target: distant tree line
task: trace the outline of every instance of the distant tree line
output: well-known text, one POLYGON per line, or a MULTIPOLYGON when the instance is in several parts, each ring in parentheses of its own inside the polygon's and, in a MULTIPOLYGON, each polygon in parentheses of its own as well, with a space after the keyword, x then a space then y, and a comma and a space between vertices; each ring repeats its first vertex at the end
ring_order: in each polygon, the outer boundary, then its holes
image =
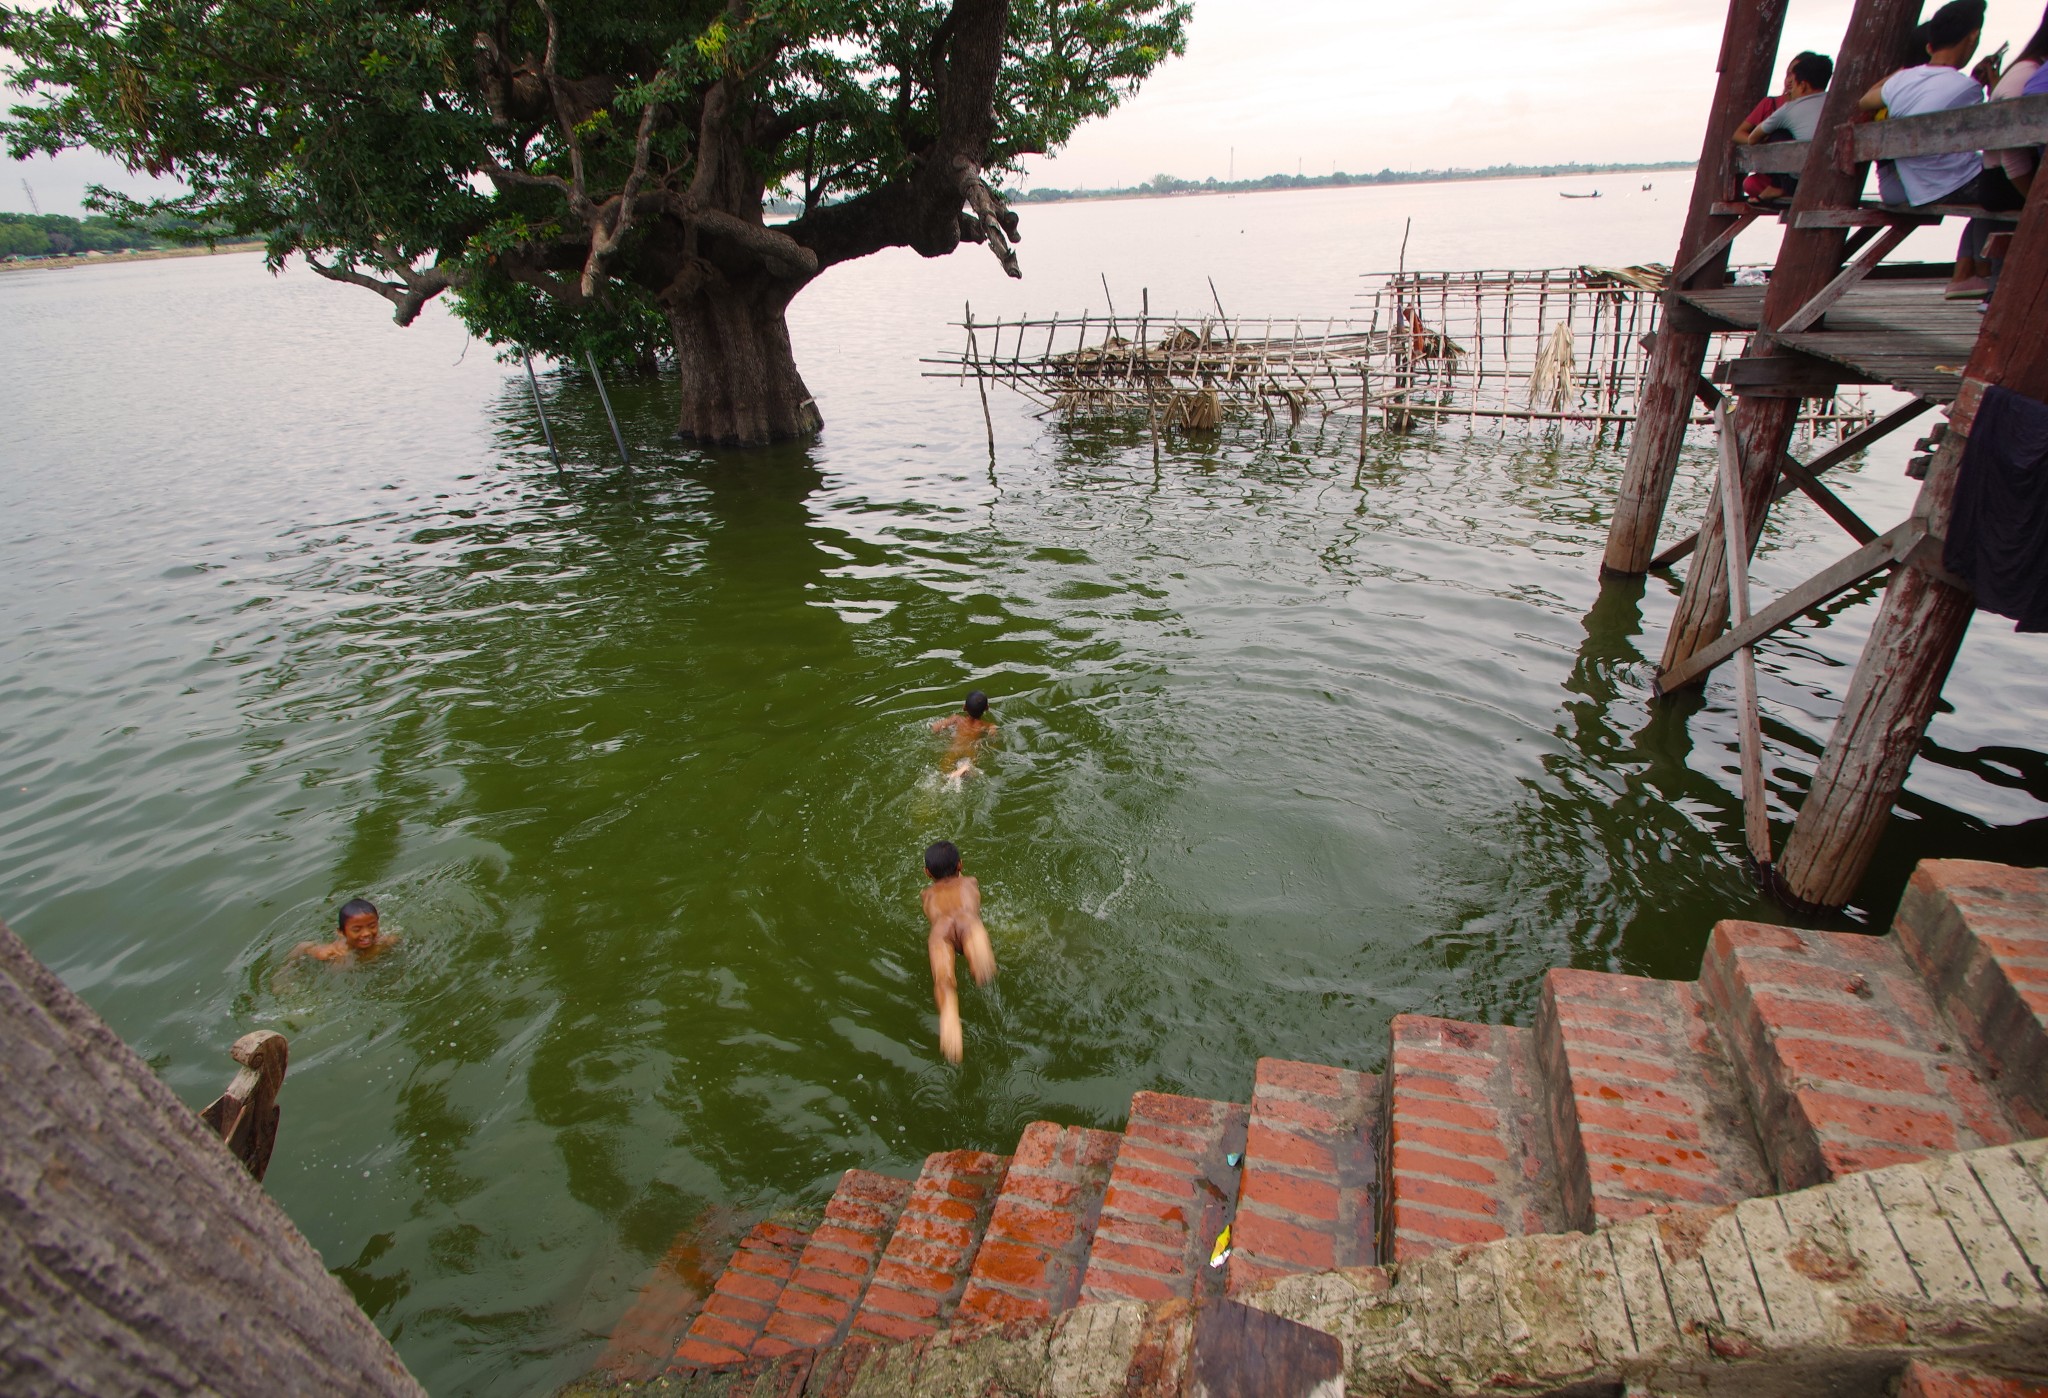
POLYGON ((1074 189, 1042 188, 1004 197, 1018 202, 1043 202, 1106 197, 1152 197, 1196 193, 1230 193, 1452 181, 1525 176, 1545 176, 1622 173, 1690 168, 1692 162, 1516 165, 1406 171, 1383 169, 1376 173, 1337 173, 1313 176, 1276 174, 1238 181, 1190 180, 1162 173, 1139 185, 1115 189, 1074 189))
POLYGON ((167 246, 173 239, 162 235, 169 230, 152 230, 122 223, 104 215, 93 215, 82 219, 66 215, 0 212, 0 257, 66 255, 92 251, 107 252, 167 246))

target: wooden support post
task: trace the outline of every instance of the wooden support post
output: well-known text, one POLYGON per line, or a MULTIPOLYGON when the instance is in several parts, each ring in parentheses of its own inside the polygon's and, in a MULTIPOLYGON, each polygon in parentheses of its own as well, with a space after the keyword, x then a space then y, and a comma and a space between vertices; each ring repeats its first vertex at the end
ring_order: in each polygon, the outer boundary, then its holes
MULTIPOLYGON (((1771 87, 1787 0, 1730 0, 1719 64, 1719 79, 1707 126, 1687 220, 1673 264, 1689 274, 1673 281, 1669 295, 1690 286, 1721 286, 1732 238, 1721 239, 1742 217, 1716 214, 1713 207, 1729 195, 1736 179, 1732 136, 1749 110, 1771 87)), ((1677 330, 1670 322, 1668 310, 1643 376, 1637 400, 1637 418, 1602 565, 1603 572, 1626 575, 1642 574, 1650 564, 1691 413, 1692 399, 1709 340, 1706 333, 1677 330)))
MULTIPOLYGON (((1845 231, 1839 227, 1800 227, 1797 215, 1810 210, 1853 205, 1867 176, 1862 166, 1840 169, 1832 157, 1830 140, 1812 141, 1775 269, 1763 301, 1761 324, 1778 327, 1815 299, 1841 272, 1845 231)), ((1854 120, 1859 96, 1889 72, 1919 16, 1921 0, 1856 0, 1819 122, 1822 133, 1845 128, 1854 120)), ((1667 673, 1722 632, 1728 617, 1728 576, 1721 536, 1723 517, 1718 498, 1710 504, 1700 531, 1700 543, 1666 642, 1660 668, 1667 673)), ((1777 483, 1779 464, 1790 443, 1799 405, 1796 399, 1743 398, 1734 414, 1742 460, 1747 536, 1741 543, 1745 553, 1753 551, 1777 483)), ((1771 356, 1778 351, 1769 334, 1754 336, 1747 357, 1771 356)))
POLYGON ((1914 510, 1930 533, 1929 545, 1894 570, 1837 723, 1797 819, 1778 872, 1779 895, 1800 908, 1834 908, 1849 902, 1868 867, 1960 647, 1973 609, 1972 595, 1942 572, 1935 543, 1947 534, 1960 460, 1984 385, 1996 383, 2038 400, 2048 400, 2048 352, 2039 331, 2048 321, 2048 181, 2039 181, 2030 197, 1950 417, 1950 430, 1937 450, 1914 510))
POLYGON ((0 926, 0 1117, 6 1123, 6 1207, 0 1210, 0 1255, 5 1267, 5 1347, 0 1363, 9 1394, 216 1394, 232 1398, 301 1394, 424 1397, 390 1346, 283 1211, 224 1147, 218 1135, 4 926, 0 926))

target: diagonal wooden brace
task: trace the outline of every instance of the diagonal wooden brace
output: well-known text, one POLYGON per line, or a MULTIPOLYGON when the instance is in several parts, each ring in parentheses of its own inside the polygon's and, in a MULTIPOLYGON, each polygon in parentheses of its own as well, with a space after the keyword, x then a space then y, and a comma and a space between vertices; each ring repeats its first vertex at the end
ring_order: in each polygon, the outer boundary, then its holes
POLYGON ((1817 606, 1908 557, 1929 535, 1924 521, 1912 517, 1792 589, 1658 677, 1656 687, 1658 694, 1668 693, 1694 682, 1736 651, 1781 628, 1817 606))
MULTIPOLYGON (((1846 438, 1810 463, 1802 463, 1801 467, 1811 478, 1840 464, 1880 439, 1920 417, 1936 405, 1930 400, 1914 399, 1846 438)), ((1653 569, 1669 567, 1691 554, 1697 546, 1698 534, 1694 533, 1678 541, 1654 557, 1649 565, 1653 569)), ((1774 503, 1799 488, 1787 471, 1776 487, 1772 498, 1774 503)), ((1703 379, 1699 390, 1702 400, 1710 408, 1720 399, 1719 390, 1703 379)))
POLYGON ((1777 334, 1791 334, 1806 330, 1822 317, 1837 301, 1871 272, 1879 262, 1916 230, 1915 224, 1889 227, 1831 281, 1776 329, 1777 334))

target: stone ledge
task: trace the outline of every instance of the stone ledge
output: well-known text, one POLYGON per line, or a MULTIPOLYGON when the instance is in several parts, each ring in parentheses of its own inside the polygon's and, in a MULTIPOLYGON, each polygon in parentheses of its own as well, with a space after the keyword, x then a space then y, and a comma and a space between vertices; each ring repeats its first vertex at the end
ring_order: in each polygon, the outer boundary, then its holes
POLYGON ((1523 1237, 1443 1251, 1394 1268, 1366 1267, 1275 1279, 1244 1299, 1084 1305, 1045 1325, 949 1330, 907 1345, 842 1348, 737 1372, 674 1375, 647 1384, 580 1383, 565 1395, 634 1394, 657 1398, 931 1398, 991 1394, 1030 1398, 1189 1397, 1226 1390, 1277 1398, 1528 1395, 1628 1383, 1658 1393, 1793 1398, 1819 1392, 1883 1392, 1912 1362, 1969 1369, 1998 1380, 2048 1378, 2048 1139, 1883 1168, 1794 1194, 1632 1220, 1591 1233, 1523 1237), (1235 1390, 1202 1370, 1231 1344, 1204 1338, 1258 1333, 1247 1305, 1281 1322, 1237 1347, 1238 1361, 1267 1364, 1235 1390), (1333 1359, 1318 1331, 1341 1342, 1343 1385, 1315 1368, 1333 1359))

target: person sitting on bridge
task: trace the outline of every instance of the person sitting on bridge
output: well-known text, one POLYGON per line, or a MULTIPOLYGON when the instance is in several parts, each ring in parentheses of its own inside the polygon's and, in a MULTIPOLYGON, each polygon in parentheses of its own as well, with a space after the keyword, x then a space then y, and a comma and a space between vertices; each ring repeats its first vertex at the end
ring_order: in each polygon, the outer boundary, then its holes
MULTIPOLYGON (((2048 81, 2032 86, 2048 58, 2048 11, 2044 11, 2042 23, 2004 72, 1991 92, 1990 100, 1994 102, 2014 99, 2035 92, 2048 91, 2048 81)), ((2022 202, 2029 191, 2038 162, 2035 149, 2026 147, 1984 152, 1984 163, 1987 180, 2002 176, 2022 202)))
MULTIPOLYGON (((1739 142, 1752 145, 1780 141, 1811 142, 1818 127, 1826 91, 1833 74, 1833 63, 1827 56, 1803 51, 1792 60, 1787 73, 1784 95, 1777 109, 1737 138, 1739 142)), ((1744 180, 1744 195, 1761 203, 1786 198, 1797 186, 1796 175, 1756 173, 1744 180)))
MULTIPOLYGON (((1985 10, 1984 0, 1951 0, 1917 31, 1928 62, 1897 71, 1863 96, 1859 105, 1865 113, 1883 112, 1894 119, 1952 110, 1983 103, 1985 92, 1980 78, 1961 72, 1975 52, 1981 39, 1985 10)), ((1941 203, 1977 206, 1995 212, 2019 207, 2009 186, 2002 191, 1987 181, 1980 152, 1963 151, 1879 161, 1879 196, 1886 205, 1918 208, 1941 203)), ((1974 220, 1964 230, 1955 271, 1945 294, 1949 299, 1981 299, 1989 288, 1981 255, 1987 227, 1974 220)))

